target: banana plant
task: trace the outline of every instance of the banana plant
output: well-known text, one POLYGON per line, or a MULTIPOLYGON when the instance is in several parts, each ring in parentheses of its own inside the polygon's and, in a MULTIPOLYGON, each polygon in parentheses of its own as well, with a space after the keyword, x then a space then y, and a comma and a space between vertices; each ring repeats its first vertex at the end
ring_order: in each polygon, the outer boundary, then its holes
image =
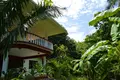
POLYGON ((115 55, 114 52, 115 54, 115 48, 109 44, 109 41, 105 40, 107 41, 101 41, 89 48, 82 56, 80 60, 74 60, 73 63, 77 63, 76 64, 73 69, 75 71, 79 71, 83 73, 83 74, 87 74, 88 75, 90 80, 105 80, 106 76, 107 76, 110 69, 111 68, 107 68, 111 65, 111 62, 113 59, 115 55))
POLYGON ((120 17, 118 17, 118 15, 120 11, 120 7, 116 8, 115 8, 103 11, 104 12, 100 12, 96 14, 94 19, 89 22, 90 27, 91 26, 94 26, 99 23, 100 23, 105 19, 109 20, 110 23, 113 22, 112 26, 110 26, 111 28, 111 33, 110 34, 112 38, 112 41, 118 41, 120 37, 120 17))
POLYGON ((111 22, 113 23, 111 27, 111 32, 110 34, 112 38, 112 41, 101 41, 89 48, 82 56, 80 60, 75 60, 72 62, 76 64, 75 65, 73 69, 74 71, 78 71, 86 75, 87 74, 89 79, 92 80, 104 80, 108 79, 109 73, 112 72, 118 72, 120 69, 120 68, 119 64, 120 60, 117 56, 119 56, 120 51, 118 47, 113 43, 117 43, 120 37, 120 17, 116 16, 118 15, 120 11, 120 7, 119 7, 115 9, 106 10, 102 12, 98 12, 100 13, 95 14, 95 18, 91 21, 89 23, 90 26, 95 26, 96 24, 104 22, 104 18, 105 19, 109 20, 110 24, 111 22))
POLYGON ((96 13, 94 19, 89 22, 89 25, 92 26, 93 26, 101 21, 106 18, 113 17, 114 16, 115 18, 116 13, 117 15, 119 11, 120 13, 120 7, 116 8, 114 8, 100 12, 96 13))

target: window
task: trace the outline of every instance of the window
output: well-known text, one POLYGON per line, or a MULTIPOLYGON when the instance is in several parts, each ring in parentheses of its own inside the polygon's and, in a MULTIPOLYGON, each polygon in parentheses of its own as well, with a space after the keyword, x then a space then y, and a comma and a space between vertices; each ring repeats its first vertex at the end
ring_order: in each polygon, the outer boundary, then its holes
POLYGON ((34 67, 38 62, 39 61, 29 60, 29 69, 34 68, 34 67))

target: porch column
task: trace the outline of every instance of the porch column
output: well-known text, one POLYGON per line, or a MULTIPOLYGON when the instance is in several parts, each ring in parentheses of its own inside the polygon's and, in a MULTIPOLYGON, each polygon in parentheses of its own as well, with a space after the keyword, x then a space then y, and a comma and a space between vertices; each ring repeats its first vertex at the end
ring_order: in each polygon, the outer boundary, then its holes
POLYGON ((44 56, 43 59, 43 65, 46 65, 46 56, 44 56))
MULTIPOLYGON (((8 51, 7 53, 5 59, 3 55, 3 58, 2 69, 2 73, 3 71, 6 75, 7 72, 8 66, 8 59, 9 61, 8 55, 8 51)), ((1 73, 1 77, 4 77, 4 75, 5 74, 1 73)))

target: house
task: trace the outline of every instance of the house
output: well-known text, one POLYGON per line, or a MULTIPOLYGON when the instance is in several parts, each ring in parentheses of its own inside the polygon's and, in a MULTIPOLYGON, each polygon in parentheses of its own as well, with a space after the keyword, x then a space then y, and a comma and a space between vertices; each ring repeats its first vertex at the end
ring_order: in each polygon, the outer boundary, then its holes
POLYGON ((46 56, 50 55, 53 49, 53 45, 52 42, 48 41, 48 37, 51 36, 63 33, 67 33, 67 31, 59 24, 53 19, 51 18, 47 18, 49 19, 40 20, 36 22, 33 26, 34 27, 29 28, 29 29, 27 33, 26 37, 22 38, 18 36, 18 39, 16 43, 14 44, 13 45, 9 52, 8 51, 8 55, 4 61, 1 57, 0 60, 1 60, 0 62, 1 66, 0 64, 0 70, 6 72, 7 72, 8 69, 15 68, 23 67, 26 68, 27 71, 31 71, 30 70, 36 62, 37 63, 44 65, 46 64, 46 56))

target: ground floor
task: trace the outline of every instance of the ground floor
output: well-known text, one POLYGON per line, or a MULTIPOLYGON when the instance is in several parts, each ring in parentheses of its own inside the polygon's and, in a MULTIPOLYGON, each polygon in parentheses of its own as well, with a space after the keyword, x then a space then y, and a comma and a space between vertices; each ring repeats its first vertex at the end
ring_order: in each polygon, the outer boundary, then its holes
MULTIPOLYGON (((43 40, 38 41, 40 40, 36 40, 28 41, 30 40, 24 41, 17 41, 16 43, 12 45, 12 47, 8 52, 5 58, 6 59, 3 59, 3 55, 0 55, 0 73, 5 72, 6 74, 9 69, 18 68, 23 68, 27 71, 25 72, 30 72, 32 68, 33 68, 36 63, 41 65, 45 65, 46 63, 46 56, 48 56, 51 52, 53 48, 53 47, 52 43, 46 40, 42 39, 43 40)), ((0 51, 2 51, 1 49, 0 51)))
POLYGON ((31 70, 35 65, 36 64, 42 65, 42 66, 46 64, 46 55, 41 55, 37 52, 39 51, 35 51, 28 49, 15 49, 11 50, 9 53, 8 51, 8 56, 4 59, 3 60, 3 55, 0 55, 0 73, 4 72, 2 71, 6 72, 10 69, 21 68, 23 68, 27 71, 25 72, 30 72, 31 70))

